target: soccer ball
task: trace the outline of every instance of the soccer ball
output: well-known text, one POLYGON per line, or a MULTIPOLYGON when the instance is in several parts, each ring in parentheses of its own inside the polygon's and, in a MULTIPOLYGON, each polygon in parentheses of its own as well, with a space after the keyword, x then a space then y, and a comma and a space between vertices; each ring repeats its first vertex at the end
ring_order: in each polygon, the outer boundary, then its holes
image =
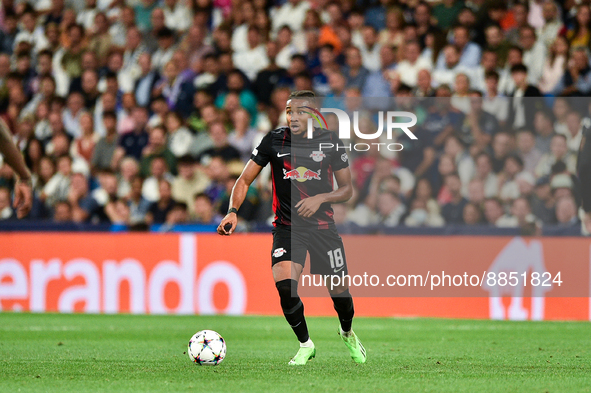
POLYGON ((222 336, 216 332, 211 330, 203 330, 193 335, 189 342, 187 352, 191 361, 199 365, 210 365, 214 366, 219 364, 224 360, 226 353, 226 343, 222 336))

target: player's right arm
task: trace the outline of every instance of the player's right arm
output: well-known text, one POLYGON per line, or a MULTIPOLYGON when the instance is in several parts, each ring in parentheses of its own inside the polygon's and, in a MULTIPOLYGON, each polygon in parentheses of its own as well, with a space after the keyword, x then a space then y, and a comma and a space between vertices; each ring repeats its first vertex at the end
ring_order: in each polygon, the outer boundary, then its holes
POLYGON ((32 206, 32 193, 31 174, 25 162, 21 153, 13 142, 10 132, 5 122, 0 119, 0 151, 6 163, 16 172, 19 177, 15 186, 14 193, 14 202, 13 206, 17 209, 17 217, 22 218, 28 214, 32 206))
MULTIPOLYGON (((257 176, 259 175, 263 167, 251 160, 249 160, 240 176, 233 187, 229 202, 229 207, 232 208, 239 209, 246 197, 249 187, 257 176)), ((229 212, 222 220, 216 231, 221 235, 228 235, 232 234, 236 227, 237 223, 237 214, 234 212, 229 212), (232 226, 227 231, 224 227, 230 222, 232 226)))
POLYGON ((261 141, 258 147, 253 150, 251 158, 247 163, 240 176, 237 180, 232 190, 229 203, 229 212, 223 219, 217 229, 219 235, 228 235, 232 234, 236 227, 237 221, 237 216, 236 212, 230 212, 231 209, 238 210, 244 201, 249 187, 262 170, 271 160, 272 154, 271 133, 268 133, 261 141), (231 227, 226 230, 224 227, 231 223, 231 227))

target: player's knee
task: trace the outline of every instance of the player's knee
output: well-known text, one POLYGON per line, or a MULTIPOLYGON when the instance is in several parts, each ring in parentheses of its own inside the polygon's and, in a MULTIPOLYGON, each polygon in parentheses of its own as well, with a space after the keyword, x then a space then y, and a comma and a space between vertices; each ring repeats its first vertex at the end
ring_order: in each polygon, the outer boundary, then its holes
POLYGON ((290 279, 287 279, 276 282, 276 287, 280 296, 281 306, 285 313, 286 312, 291 311, 295 307, 297 308, 301 302, 299 297, 297 294, 297 288, 298 282, 294 280, 290 279))

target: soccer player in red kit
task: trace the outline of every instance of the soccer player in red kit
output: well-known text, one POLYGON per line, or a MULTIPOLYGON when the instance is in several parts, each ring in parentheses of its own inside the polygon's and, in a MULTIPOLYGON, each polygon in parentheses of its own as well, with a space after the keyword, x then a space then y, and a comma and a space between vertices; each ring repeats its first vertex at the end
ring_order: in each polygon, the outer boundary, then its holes
MULTIPOLYGON (((271 164, 273 185, 273 205, 275 216, 273 234, 272 271, 284 315, 300 342, 300 349, 290 361, 289 365, 304 365, 316 355, 316 349, 309 335, 304 313, 304 306, 297 292, 298 282, 305 263, 306 253, 310 253, 310 270, 312 274, 333 275, 347 275, 347 268, 343 243, 335 227, 331 203, 340 203, 348 201, 353 193, 348 157, 336 133, 320 128, 314 128, 311 139, 307 137, 307 123, 316 107, 314 92, 308 91, 296 91, 291 93, 286 105, 287 127, 281 127, 268 133, 253 151, 251 157, 233 188, 228 213, 217 228, 220 235, 232 235, 237 223, 237 211, 244 200, 249 186, 267 164, 271 164), (333 174, 337 182, 337 189, 333 185, 333 174)), ((327 286, 340 322, 339 333, 355 362, 366 363, 366 351, 351 328, 354 314, 353 302, 347 284, 332 288, 327 286)))

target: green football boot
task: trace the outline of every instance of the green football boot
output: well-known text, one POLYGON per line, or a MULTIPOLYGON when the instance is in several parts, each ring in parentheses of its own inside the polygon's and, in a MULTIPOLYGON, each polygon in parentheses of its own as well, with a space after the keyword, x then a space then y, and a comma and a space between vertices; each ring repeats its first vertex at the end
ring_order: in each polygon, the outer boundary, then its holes
POLYGON ((305 365, 310 359, 314 358, 316 354, 316 350, 315 347, 300 347, 300 348, 294 357, 290 360, 288 364, 291 365, 305 365))
POLYGON ((367 358, 366 351, 364 347, 353 331, 351 331, 351 335, 347 337, 341 334, 340 330, 339 328, 338 332, 345 344, 348 348, 352 359, 357 363, 362 364, 366 362, 367 358))

